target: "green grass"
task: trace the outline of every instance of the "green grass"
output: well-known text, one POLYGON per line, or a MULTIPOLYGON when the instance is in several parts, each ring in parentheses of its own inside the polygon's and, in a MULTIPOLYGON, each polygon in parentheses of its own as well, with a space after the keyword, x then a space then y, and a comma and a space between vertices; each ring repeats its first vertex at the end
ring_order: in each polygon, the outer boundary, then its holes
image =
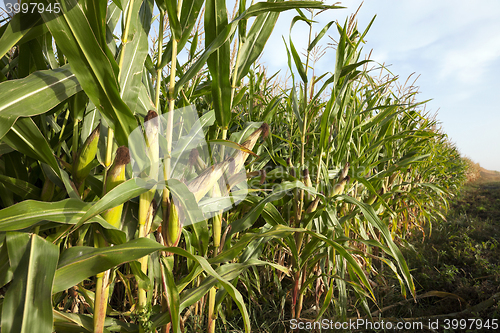
MULTIPOLYGON (((491 319, 500 317, 500 302, 483 303, 500 290, 500 183, 488 183, 476 182, 467 186, 453 202, 446 221, 435 224, 429 237, 428 227, 425 234, 417 232, 408 238, 408 245, 403 252, 407 260, 415 280, 418 294, 421 295, 427 292, 436 291, 451 293, 457 296, 443 297, 432 297, 420 299, 417 303, 409 302, 384 312, 383 317, 409 318, 434 316, 461 312, 470 307, 482 304, 480 312, 469 314, 469 318, 491 319)), ((381 298, 381 307, 401 301, 399 294, 391 294, 381 298)))

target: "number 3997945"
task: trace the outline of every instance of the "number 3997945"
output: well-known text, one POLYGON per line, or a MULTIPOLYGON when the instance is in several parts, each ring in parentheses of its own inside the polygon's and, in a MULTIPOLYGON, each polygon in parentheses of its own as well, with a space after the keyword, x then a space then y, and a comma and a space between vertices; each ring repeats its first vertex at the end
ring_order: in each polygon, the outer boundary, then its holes
POLYGON ((56 14, 61 12, 61 8, 59 3, 50 4, 36 3, 21 3, 13 2, 15 3, 5 2, 5 11, 9 14, 16 14, 20 12, 25 13, 33 13, 37 12, 41 14, 45 12, 56 13, 56 14))

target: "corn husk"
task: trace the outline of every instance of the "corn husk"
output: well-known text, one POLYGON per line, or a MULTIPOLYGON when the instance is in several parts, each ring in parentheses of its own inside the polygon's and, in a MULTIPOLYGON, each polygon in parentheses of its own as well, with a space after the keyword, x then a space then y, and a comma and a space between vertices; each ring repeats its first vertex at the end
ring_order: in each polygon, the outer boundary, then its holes
POLYGON ((344 178, 335 185, 334 186, 333 194, 334 196, 343 193, 345 186, 349 181, 351 177, 347 176, 344 178))
MULTIPOLYGON (((106 189, 106 193, 110 191, 117 186, 122 183, 126 180, 125 173, 126 164, 130 163, 130 157, 129 150, 126 146, 122 146, 117 149, 114 161, 110 169, 107 174, 105 187, 106 189)), ((105 220, 109 223, 117 228, 120 228, 121 216, 122 216, 123 204, 121 204, 104 212, 102 215, 105 220)))
POLYGON ((166 246, 172 247, 177 246, 180 239, 181 234, 182 230, 182 226, 179 217, 178 211, 173 201, 171 201, 169 209, 168 214, 168 222, 164 232, 164 239, 166 242, 166 246))
MULTIPOLYGON (((249 153, 239 150, 231 157, 227 157, 223 162, 208 167, 197 177, 187 184, 188 189, 194 194, 196 201, 200 201, 218 182, 219 180, 226 172, 229 179, 234 175, 238 173, 241 169, 249 155, 249 153)), ((260 136, 264 138, 269 134, 269 127, 265 122, 261 127, 252 133, 242 145, 245 149, 252 150, 260 136)))
POLYGON ((214 247, 218 248, 220 246, 221 242, 221 237, 222 219, 221 214, 216 214, 213 218, 212 224, 213 232, 213 243, 214 247))
POLYGON ((94 159, 96 155, 97 151, 98 144, 100 132, 100 123, 92 132, 86 140, 77 155, 76 160, 73 165, 73 176, 74 180, 78 187, 83 182, 90 172, 92 165, 91 163, 94 159))

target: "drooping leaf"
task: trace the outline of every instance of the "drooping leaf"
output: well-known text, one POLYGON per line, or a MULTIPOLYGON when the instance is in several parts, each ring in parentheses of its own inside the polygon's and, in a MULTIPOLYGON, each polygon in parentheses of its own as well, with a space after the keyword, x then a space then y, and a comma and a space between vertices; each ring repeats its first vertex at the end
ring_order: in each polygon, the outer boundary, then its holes
MULTIPOLYGON (((0 231, 6 231, 21 230, 33 226, 42 221, 50 221, 65 224, 76 224, 87 211, 92 207, 92 203, 86 203, 77 199, 65 199, 65 200, 54 202, 46 202, 27 200, 18 203, 9 207, 0 210, 0 231)), ((86 222, 97 222, 107 229, 116 229, 99 216, 94 217, 86 222)))
POLYGON ((31 118, 20 118, 2 140, 14 149, 22 153, 44 162, 48 164, 56 173, 59 173, 59 166, 55 158, 53 151, 36 125, 31 118))
POLYGON ((148 238, 140 238, 129 242, 111 247, 99 248, 80 246, 72 247, 66 250, 61 254, 55 275, 53 288, 53 292, 58 292, 69 288, 77 284, 87 278, 121 264, 141 258, 155 251, 165 249, 162 245, 148 238))
POLYGON ((57 69, 34 72, 26 78, 15 80, 11 80, 0 83, 0 119, 0 139, 5 135, 12 126, 18 117, 27 117, 45 113, 82 89, 74 73, 72 73, 69 64, 57 69))

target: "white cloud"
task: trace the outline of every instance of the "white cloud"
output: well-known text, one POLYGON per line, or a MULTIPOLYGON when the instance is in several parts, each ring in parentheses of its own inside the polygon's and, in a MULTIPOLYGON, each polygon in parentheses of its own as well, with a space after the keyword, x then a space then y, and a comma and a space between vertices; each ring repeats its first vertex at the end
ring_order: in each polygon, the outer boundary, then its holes
POLYGON ((496 31, 487 30, 483 33, 479 31, 470 38, 464 39, 462 43, 446 50, 442 50, 443 59, 441 61, 442 67, 439 73, 439 78, 441 81, 458 79, 461 83, 476 84, 481 82, 485 74, 496 65, 497 66, 500 59, 500 37, 496 31))

